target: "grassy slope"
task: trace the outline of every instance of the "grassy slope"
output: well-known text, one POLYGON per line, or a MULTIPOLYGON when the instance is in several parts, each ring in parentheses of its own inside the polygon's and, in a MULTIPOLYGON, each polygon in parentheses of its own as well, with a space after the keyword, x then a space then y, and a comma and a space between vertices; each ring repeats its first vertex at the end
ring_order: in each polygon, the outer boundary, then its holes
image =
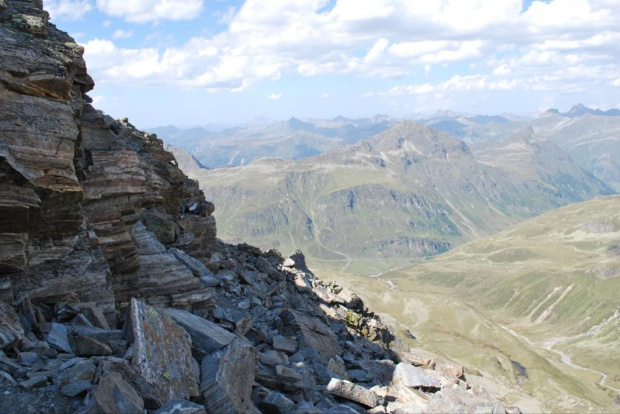
POLYGON ((620 411, 617 400, 620 387, 620 319, 617 311, 620 307, 620 196, 613 196, 568 206, 543 215, 488 238, 472 242, 406 270, 386 273, 377 278, 363 278, 347 275, 318 264, 320 277, 335 278, 359 292, 374 310, 388 315, 403 335, 408 328, 418 339, 409 341, 409 345, 435 352, 465 365, 470 373, 479 371, 483 377, 469 376, 475 381, 491 379, 505 389, 497 390, 507 402, 516 404, 529 411, 539 410, 581 412, 620 411), (519 378, 510 360, 519 362, 527 369, 528 379, 519 378), (562 363, 560 351, 571 358, 573 364, 590 369, 585 370, 562 363), (606 387, 600 386, 601 376, 598 372, 607 374, 606 387))

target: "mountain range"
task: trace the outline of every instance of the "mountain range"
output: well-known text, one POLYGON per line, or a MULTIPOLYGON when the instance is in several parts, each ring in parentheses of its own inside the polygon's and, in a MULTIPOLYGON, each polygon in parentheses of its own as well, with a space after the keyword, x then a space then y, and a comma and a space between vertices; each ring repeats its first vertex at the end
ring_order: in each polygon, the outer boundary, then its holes
POLYGON ((390 263, 391 259, 411 260, 444 252, 457 245, 504 229, 525 219, 566 204, 614 192, 602 182, 574 164, 566 154, 552 142, 538 138, 531 128, 477 152, 470 150, 466 143, 446 133, 412 121, 403 121, 366 141, 332 148, 321 155, 300 160, 264 159, 243 167, 202 170, 191 169, 190 177, 198 180, 205 194, 219 206, 216 214, 221 235, 230 241, 248 240, 260 246, 275 246, 285 252, 301 249, 311 257, 353 269, 368 268, 368 261, 390 263))

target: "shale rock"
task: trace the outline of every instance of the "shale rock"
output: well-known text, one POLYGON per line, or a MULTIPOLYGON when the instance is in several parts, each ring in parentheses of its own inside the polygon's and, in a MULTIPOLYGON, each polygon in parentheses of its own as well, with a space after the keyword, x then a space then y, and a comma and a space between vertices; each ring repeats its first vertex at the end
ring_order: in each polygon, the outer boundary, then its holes
POLYGON ((196 397, 199 393, 199 368, 191 353, 191 339, 188 333, 172 321, 170 317, 135 299, 131 299, 126 319, 125 336, 135 349, 131 362, 146 381, 158 390, 161 400, 165 402, 173 398, 183 398, 196 397))
POLYGON ((223 348, 228 345, 238 337, 236 335, 205 319, 182 310, 176 309, 167 309, 163 312, 173 319, 173 320, 187 331, 191 337, 192 343, 192 349, 194 353, 200 360, 206 355, 223 348))
POLYGON ((144 409, 144 404, 142 400, 130 384, 124 381, 120 375, 116 373, 107 373, 102 376, 96 389, 92 396, 92 401, 87 413, 90 414, 124 413, 129 414, 142 414, 144 409))
POLYGON ((227 348, 204 358, 201 367, 201 391, 207 411, 217 413, 221 412, 238 413, 246 413, 252 405, 251 396, 255 365, 255 352, 253 347, 238 340, 234 340, 227 348))

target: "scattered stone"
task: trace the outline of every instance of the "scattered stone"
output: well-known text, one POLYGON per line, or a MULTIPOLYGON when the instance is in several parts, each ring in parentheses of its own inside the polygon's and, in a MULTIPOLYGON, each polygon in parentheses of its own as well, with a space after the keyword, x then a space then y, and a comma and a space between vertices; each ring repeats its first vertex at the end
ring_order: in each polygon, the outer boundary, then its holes
POLYGON ((53 382, 60 388, 72 383, 82 380, 89 382, 92 382, 96 369, 95 365, 93 361, 80 358, 76 358, 69 361, 61 367, 53 382))
POLYGON ((38 375, 20 383, 20 387, 28 391, 34 389, 43 387, 47 385, 48 383, 48 379, 46 375, 38 375))
POLYGON ((262 410, 265 414, 288 414, 293 412, 296 407, 295 403, 280 393, 278 392, 272 391, 258 404, 258 408, 262 410))
POLYGON ((295 340, 290 338, 286 338, 282 336, 273 336, 273 346, 275 350, 286 352, 290 354, 294 353, 297 349, 299 343, 295 340))
POLYGON ((313 348, 326 357, 330 357, 336 355, 340 355, 342 351, 339 346, 337 338, 333 331, 317 318, 313 318, 291 309, 286 309, 281 315, 287 330, 291 329, 291 333, 296 335, 302 346, 313 348))
POLYGON ((187 398, 199 395, 199 367, 191 352, 191 339, 189 334, 168 316, 132 297, 126 316, 125 329, 125 336, 134 347, 134 353, 131 362, 146 381, 151 384, 159 391, 161 399, 165 401, 175 398, 187 398))
POLYGON ((17 381, 8 373, 0 370, 0 384, 5 383, 7 383, 13 385, 17 385, 17 381))
POLYGON ((74 353, 68 339, 67 328, 62 324, 56 323, 52 323, 50 332, 47 336, 46 340, 49 345, 61 351, 70 354, 74 353))
POLYGON ((204 358, 201 367, 201 384, 200 389, 204 400, 204 404, 208 412, 214 412, 245 413, 252 406, 251 399, 252 385, 254 377, 255 361, 255 351, 253 347, 238 340, 234 340, 228 347, 204 358))
POLYGON ((172 399, 165 404, 157 410, 152 413, 154 414, 207 414, 204 406, 182 399, 172 399))
POLYGON ((75 397, 87 391, 91 388, 92 384, 88 381, 80 380, 69 384, 65 386, 60 389, 60 393, 68 397, 75 397))
POLYGON ((18 362, 23 365, 29 367, 31 367, 36 363, 40 361, 40 359, 37 353, 31 352, 20 352, 17 357, 18 362))
POLYGON ((0 349, 6 349, 23 338, 24 334, 24 330, 19 321, 19 318, 13 307, 4 301, 0 301, 0 349))
POLYGON ((123 380, 121 376, 117 373, 105 373, 100 379, 97 387, 95 391, 92 395, 91 404, 86 414, 112 413, 135 414, 142 414, 144 410, 144 402, 129 383, 123 380))
POLYGON ((83 336, 79 335, 75 338, 76 350, 76 356, 106 356, 114 354, 112 350, 108 345, 94 339, 83 336))
POLYGON ((268 350, 259 354, 259 358, 260 362, 268 366, 274 367, 278 365, 290 365, 289 357, 285 353, 279 352, 275 350, 268 350))
POLYGON ((395 368, 392 381, 395 384, 402 384, 409 387, 415 388, 419 388, 427 390, 437 390, 441 389, 441 384, 437 379, 423 371, 423 370, 410 364, 405 362, 400 362, 395 368))
POLYGON ((290 268, 295 267, 295 261, 291 258, 290 257, 285 259, 282 265, 284 267, 290 268))
POLYGON ((196 357, 200 360, 206 355, 223 348, 231 343, 238 336, 209 321, 198 316, 182 310, 176 309, 167 309, 163 311, 169 316, 178 324, 185 329, 191 337, 192 349, 196 357))
POLYGON ((371 391, 345 380, 333 378, 329 383, 326 388, 328 392, 339 397, 358 403, 367 408, 372 408, 381 404, 381 398, 371 391))

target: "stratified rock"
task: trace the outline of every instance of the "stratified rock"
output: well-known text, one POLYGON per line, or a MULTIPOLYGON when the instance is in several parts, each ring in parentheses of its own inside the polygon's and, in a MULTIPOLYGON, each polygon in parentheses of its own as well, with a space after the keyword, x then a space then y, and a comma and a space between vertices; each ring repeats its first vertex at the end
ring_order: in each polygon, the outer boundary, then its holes
POLYGON ((251 407, 251 396, 255 365, 255 351, 253 347, 236 339, 225 349, 208 356, 203 359, 201 367, 201 392, 204 399, 204 404, 208 412, 219 413, 245 413, 251 407))
POLYGON ((167 309, 163 311, 187 331, 191 337, 192 341, 192 349, 195 355, 201 359, 206 355, 223 348, 231 343, 238 336, 209 321, 198 316, 182 310, 176 309, 167 309))
POLYGON ((296 335, 302 346, 313 348, 323 355, 327 357, 338 355, 342 353, 336 336, 333 331, 317 318, 311 317, 290 309, 282 313, 281 317, 285 324, 286 328, 287 334, 296 335))
POLYGON ((121 376, 117 373, 105 373, 100 379, 97 387, 95 391, 92 395, 91 404, 87 411, 88 414, 105 414, 112 413, 135 414, 142 414, 144 409, 144 404, 142 400, 130 384, 123 380, 121 376))
POLYGON ((486 399, 463 390, 443 389, 432 397, 429 403, 428 410, 429 413, 445 413, 450 412, 504 414, 506 411, 502 404, 494 400, 486 399))
POLYGON ((155 309, 133 298, 127 311, 125 326, 125 336, 135 349, 131 362, 137 369, 145 380, 152 385, 159 391, 162 401, 167 401, 173 398, 186 398, 198 396, 199 368, 191 353, 191 339, 188 333, 171 320, 169 316, 162 314, 155 309))
POLYGON ((184 292, 196 293, 202 289, 199 279, 195 277, 188 267, 177 259, 174 254, 168 253, 165 248, 156 238, 153 233, 149 232, 142 223, 138 222, 133 226, 131 235, 136 244, 139 255, 140 267, 138 273, 138 284, 140 293, 144 296, 159 296, 177 294, 184 292))
POLYGON ((180 399, 172 399, 165 404, 152 414, 207 414, 204 406, 186 400, 180 399))
POLYGON ((329 383, 326 388, 328 392, 339 397, 358 403, 368 408, 372 408, 375 407, 381 403, 381 398, 371 391, 345 380, 333 378, 329 383))
POLYGON ((19 318, 12 306, 4 302, 0 301, 0 349, 8 348, 23 338, 24 332, 23 328, 19 322, 19 318))
POLYGON ((409 387, 416 388, 420 388, 430 390, 437 390, 441 389, 441 383, 435 378, 429 375, 421 369, 405 362, 400 362, 395 368, 392 381, 395 384, 402 384, 409 387))
POLYGON ((55 348, 66 353, 73 353, 71 346, 68 339, 67 328, 62 324, 56 323, 52 323, 50 332, 47 336, 46 340, 50 346, 55 348))

